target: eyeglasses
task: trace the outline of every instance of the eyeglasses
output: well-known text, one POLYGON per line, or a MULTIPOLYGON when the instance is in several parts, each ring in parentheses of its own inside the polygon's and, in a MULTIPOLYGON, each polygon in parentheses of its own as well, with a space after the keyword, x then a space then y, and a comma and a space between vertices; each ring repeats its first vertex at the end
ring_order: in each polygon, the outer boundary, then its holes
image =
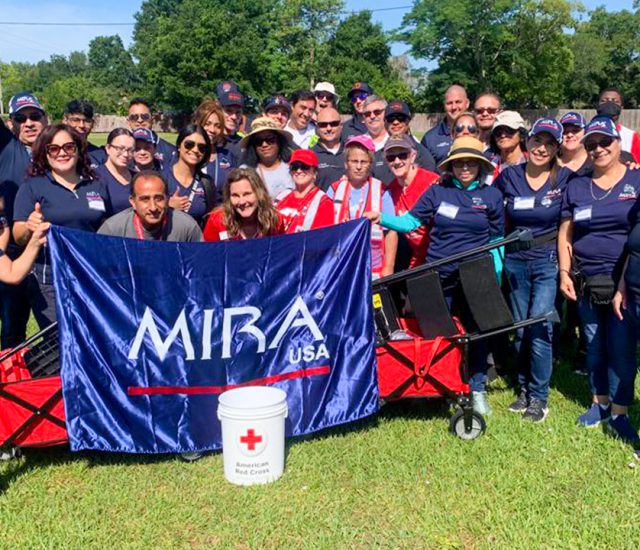
POLYGON ((386 118, 386 121, 390 124, 391 124, 395 122, 403 123, 407 123, 409 120, 409 118, 403 115, 391 115, 386 118))
POLYGON ((254 138, 252 140, 255 146, 260 146, 266 143, 267 145, 271 145, 277 142, 277 137, 273 135, 270 135, 266 136, 258 136, 254 138))
POLYGON ((61 145, 50 144, 45 147, 46 154, 50 156, 56 158, 63 152, 67 155, 71 156, 76 154, 77 150, 77 145, 73 142, 68 142, 61 145))
POLYGON ((312 167, 307 165, 300 162, 295 162, 291 164, 290 165, 290 172, 294 172, 301 171, 306 173, 312 170, 312 167))
POLYGON ((22 124, 29 120, 36 122, 40 121, 45 117, 44 113, 40 112, 33 112, 29 114, 19 113, 12 114, 13 121, 19 124, 22 124))
POLYGON ((366 100, 366 99, 369 95, 368 93, 364 92, 360 92, 353 94, 351 97, 351 102, 354 103, 359 100, 362 101, 366 100))
POLYGON ((363 116, 367 118, 372 117, 379 117, 384 111, 384 109, 374 109, 372 110, 363 112, 363 116))
POLYGON ((317 122, 317 126, 320 128, 327 128, 329 127, 336 128, 340 125, 341 121, 339 120, 332 120, 334 121, 317 122))
POLYGON ((478 130, 476 125, 471 124, 467 125, 457 124, 454 128, 455 133, 458 134, 462 132, 466 129, 470 134, 476 134, 478 130))
POLYGON ((333 94, 332 94, 328 92, 318 92, 314 94, 316 98, 329 101, 333 101, 333 94))
POLYGON ((584 146, 586 150, 590 152, 595 150, 599 146, 605 148, 609 147, 613 142, 615 138, 609 136, 605 136, 597 140, 590 140, 585 142, 584 146))
POLYGON ((519 130, 508 127, 504 126, 500 126, 493 131, 494 136, 499 137, 503 135, 510 137, 514 136, 518 131, 519 130))
POLYGON ((202 154, 206 154, 206 144, 202 143, 198 143, 192 140, 185 140, 183 143, 184 147, 187 151, 191 151, 192 149, 197 148, 198 152, 202 154))
POLYGON ((110 148, 114 149, 116 151, 117 155, 123 155, 129 156, 133 155, 134 151, 135 151, 134 148, 130 148, 125 146, 116 146, 109 144, 108 144, 110 148))
POLYGON ((69 117, 68 116, 67 121, 72 124, 79 124, 77 125, 84 124, 89 125, 93 123, 93 119, 89 119, 78 117, 69 117))
POLYGON ((474 109, 474 110, 476 114, 485 114, 485 113, 493 115, 497 114, 500 110, 498 108, 488 107, 478 107, 474 109))
POLYGON ((475 168, 479 166, 479 162, 477 160, 467 159, 459 159, 461 160, 456 160, 452 161, 452 164, 454 168, 459 168, 457 169, 466 168, 475 168))
POLYGON ((144 113, 140 114, 132 114, 128 115, 128 120, 131 121, 150 121, 152 117, 151 118, 151 114, 147 113, 144 113))
POLYGON ((397 153, 388 153, 385 157, 388 163, 391 163, 398 159, 402 161, 406 161, 408 158, 410 154, 407 150, 403 152, 397 153))

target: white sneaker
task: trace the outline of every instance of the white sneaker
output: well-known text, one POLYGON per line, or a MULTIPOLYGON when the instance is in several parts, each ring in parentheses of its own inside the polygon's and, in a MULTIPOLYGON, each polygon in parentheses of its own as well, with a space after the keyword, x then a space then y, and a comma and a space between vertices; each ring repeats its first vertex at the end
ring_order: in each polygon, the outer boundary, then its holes
POLYGON ((491 415, 492 411, 488 402, 487 395, 486 391, 477 391, 472 393, 472 402, 473 410, 483 416, 491 415))

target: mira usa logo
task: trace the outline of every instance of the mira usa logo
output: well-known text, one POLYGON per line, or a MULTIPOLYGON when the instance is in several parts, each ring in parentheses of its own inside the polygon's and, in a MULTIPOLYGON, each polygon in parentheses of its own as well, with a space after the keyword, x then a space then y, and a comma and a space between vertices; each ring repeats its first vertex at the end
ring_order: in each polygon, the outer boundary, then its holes
MULTIPOLYGON (((232 358, 233 336, 233 328, 236 327, 236 334, 248 334, 257 342, 257 353, 261 354, 268 350, 278 349, 289 329, 300 327, 305 327, 312 333, 314 344, 301 347, 295 347, 289 350, 289 359, 291 363, 307 362, 330 357, 327 347, 324 343, 325 337, 315 321, 302 297, 298 296, 284 318, 273 338, 268 342, 265 333, 257 324, 263 313, 258 307, 250 306, 224 308, 222 316, 222 359, 232 358)), ((160 334, 153 311, 147 306, 139 325, 132 345, 128 353, 128 359, 137 360, 145 340, 145 334, 149 336, 153 348, 160 360, 164 360, 171 346, 179 339, 184 350, 184 356, 187 361, 200 360, 210 360, 212 353, 212 328, 215 309, 204 309, 200 341, 200 352, 197 358, 191 330, 187 321, 186 310, 182 309, 165 339, 160 334)))

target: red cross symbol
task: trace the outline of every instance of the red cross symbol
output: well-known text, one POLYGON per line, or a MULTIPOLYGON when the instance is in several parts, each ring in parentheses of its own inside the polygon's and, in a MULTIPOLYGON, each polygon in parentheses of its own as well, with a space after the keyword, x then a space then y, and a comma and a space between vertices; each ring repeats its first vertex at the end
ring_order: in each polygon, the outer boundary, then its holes
POLYGON ((257 443, 261 443, 263 441, 263 437, 255 434, 255 429, 247 429, 247 435, 240 437, 240 442, 246 444, 249 451, 254 451, 257 443))

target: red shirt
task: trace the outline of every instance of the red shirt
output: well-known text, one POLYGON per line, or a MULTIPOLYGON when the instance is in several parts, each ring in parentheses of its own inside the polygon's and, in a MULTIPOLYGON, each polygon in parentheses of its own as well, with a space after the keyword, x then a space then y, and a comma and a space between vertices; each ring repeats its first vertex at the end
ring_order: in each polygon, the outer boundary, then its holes
MULTIPOLYGON (((231 236, 224 222, 224 217, 222 208, 216 208, 211 214, 208 219, 203 232, 204 241, 210 241, 241 240, 245 237, 241 235, 231 236)), ((281 220, 279 219, 278 228, 269 235, 270 236, 284 233, 281 220)), ((258 235, 259 238, 265 235, 258 235)))
MULTIPOLYGON (((406 187, 401 186, 396 178, 391 182, 387 188, 392 198, 395 207, 396 215, 402 215, 410 211, 424 192, 439 179, 439 175, 421 168, 419 168, 412 182, 406 187)), ((424 264, 429 241, 428 227, 422 226, 417 229, 404 235, 408 242, 412 251, 412 255, 409 266, 411 268, 424 264)))
POLYGON ((291 192, 278 202, 277 207, 284 229, 285 233, 289 234, 302 231, 307 213, 316 195, 320 194, 319 204, 311 225, 310 229, 315 229, 332 225, 334 216, 333 207, 333 202, 323 191, 315 186, 308 194, 301 198, 295 197, 295 192, 291 192))

